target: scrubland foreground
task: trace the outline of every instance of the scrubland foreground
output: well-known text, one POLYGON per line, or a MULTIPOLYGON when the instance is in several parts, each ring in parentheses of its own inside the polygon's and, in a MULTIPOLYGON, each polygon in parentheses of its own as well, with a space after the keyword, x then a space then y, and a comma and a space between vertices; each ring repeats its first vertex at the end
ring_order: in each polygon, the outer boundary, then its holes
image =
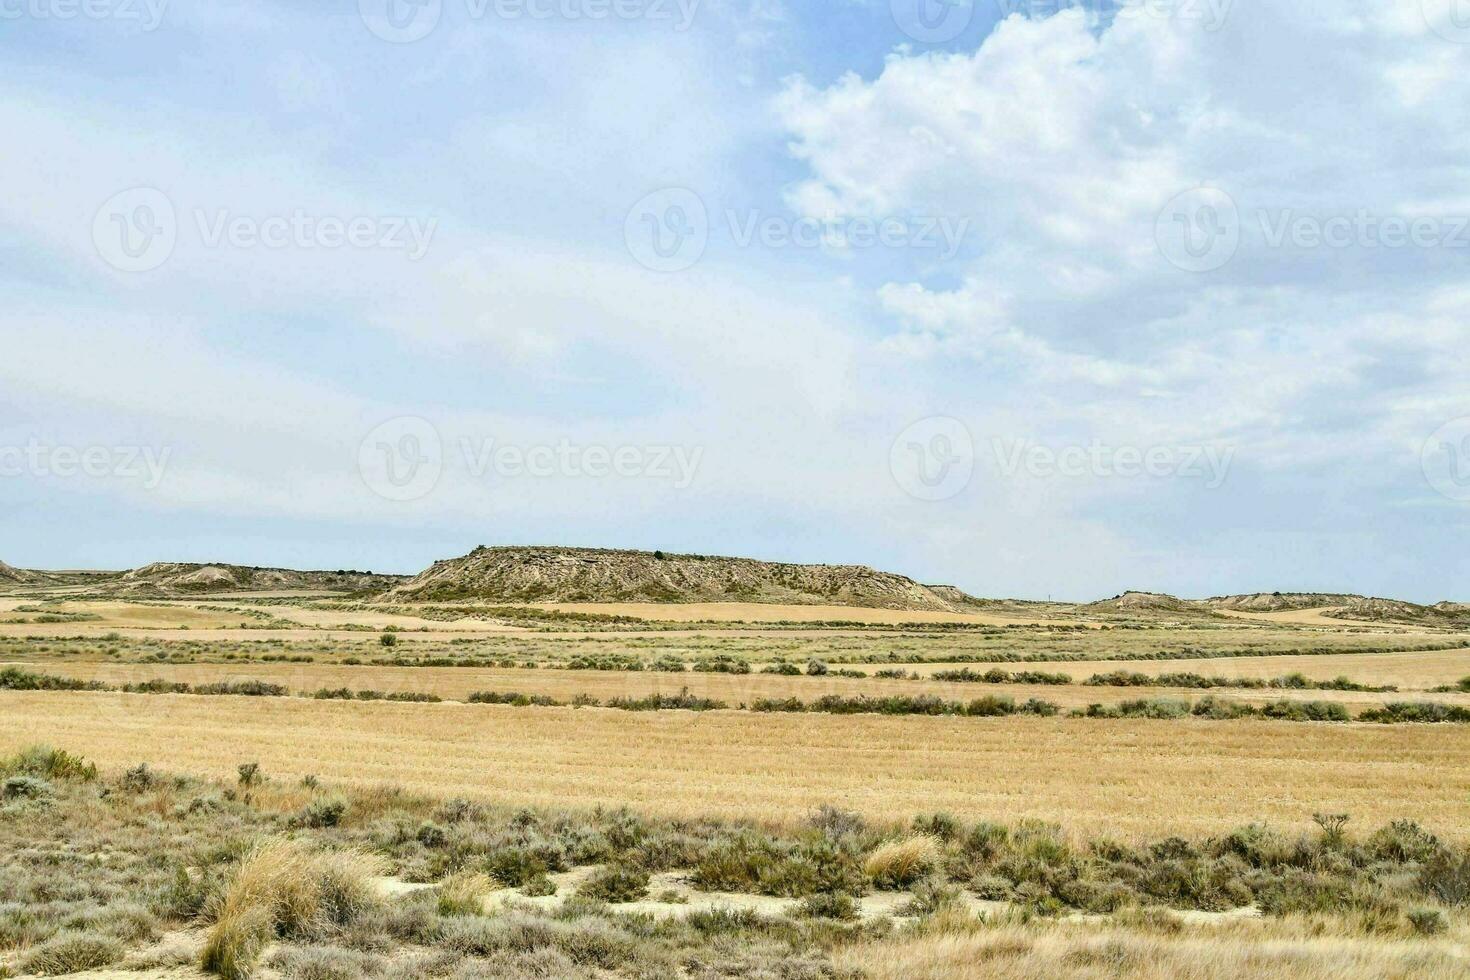
POLYGON ((1348 814, 1318 813, 1309 832, 1287 834, 1256 823, 1205 836, 1080 836, 1055 823, 964 821, 941 812, 902 821, 873 820, 829 806, 781 823, 651 817, 625 809, 516 809, 412 794, 388 786, 354 787, 277 776, 245 760, 222 782, 174 775, 143 766, 106 770, 63 750, 33 747, 0 760, 0 974, 194 977, 700 978, 1237 977, 1470 977, 1470 851, 1409 819, 1363 827, 1348 814))

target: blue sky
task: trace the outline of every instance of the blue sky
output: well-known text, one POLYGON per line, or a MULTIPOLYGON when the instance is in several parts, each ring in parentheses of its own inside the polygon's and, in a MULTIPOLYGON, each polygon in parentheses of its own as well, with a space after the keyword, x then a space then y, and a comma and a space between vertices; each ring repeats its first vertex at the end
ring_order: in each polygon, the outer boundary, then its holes
POLYGON ((1297 588, 1470 601, 1470 344, 1470 30, 1449 0, 1281 5, 1251 0, 1153 0, 1085 10, 1052 0, 831 0, 606 0, 369 0, 321 4, 99 0, 91 15, 70 16, 66 0, 0 2, 0 177, 0 561, 34 567, 128 567, 160 559, 413 571, 481 544, 533 542, 643 547, 875 565, 993 595, 1090 599, 1135 587, 1192 595, 1297 588))

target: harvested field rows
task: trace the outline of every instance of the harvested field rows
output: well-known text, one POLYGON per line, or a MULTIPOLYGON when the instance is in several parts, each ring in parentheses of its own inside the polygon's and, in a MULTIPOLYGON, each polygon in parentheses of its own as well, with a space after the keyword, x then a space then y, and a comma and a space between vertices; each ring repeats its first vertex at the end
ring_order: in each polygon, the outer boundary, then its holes
POLYGON ((291 699, 0 692, 0 753, 44 740, 82 753, 113 769, 147 761, 163 768, 221 776, 252 760, 277 777, 319 776, 361 784, 385 782, 432 794, 492 797, 511 804, 629 806, 665 814, 799 818, 821 803, 837 804, 888 821, 943 808, 969 819, 1044 818, 1087 833, 1210 833, 1256 820, 1304 828, 1313 812, 1344 812, 1366 825, 1410 816, 1447 835, 1464 835, 1470 824, 1470 731, 1461 726, 1315 725, 1279 722, 1146 722, 1016 718, 996 719, 661 712, 643 714, 594 709, 343 703, 291 699))
MULTIPOLYGON (((1154 697, 1197 698, 1209 693, 1257 704, 1279 700, 1328 700, 1352 706, 1366 706, 1407 699, 1405 694, 1314 690, 1234 689, 1187 689, 1035 684, 1003 684, 754 674, 734 675, 716 673, 455 667, 387 667, 320 664, 102 664, 68 662, 43 664, 34 669, 49 675, 120 685, 158 679, 196 684, 256 680, 282 685, 294 693, 327 689, 374 690, 389 693, 424 693, 459 701, 478 691, 547 695, 565 702, 582 693, 601 700, 677 694, 685 690, 697 697, 718 699, 733 708, 760 699, 796 698, 808 702, 826 695, 857 696, 932 695, 955 701, 966 701, 989 694, 1048 700, 1065 709, 1154 697)), ((1470 705, 1470 693, 1436 694, 1416 693, 1412 699, 1470 705)), ((1089 664, 1085 670, 1048 669, 1069 674, 1076 682, 1090 677, 1096 670, 1089 664)))

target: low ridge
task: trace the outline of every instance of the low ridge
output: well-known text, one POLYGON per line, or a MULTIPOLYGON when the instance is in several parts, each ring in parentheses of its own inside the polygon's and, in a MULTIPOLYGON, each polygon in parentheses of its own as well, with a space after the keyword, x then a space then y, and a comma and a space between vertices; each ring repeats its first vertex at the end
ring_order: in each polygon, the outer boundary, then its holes
POLYGON ((407 577, 346 570, 332 571, 306 571, 233 565, 157 562, 125 573, 109 586, 109 591, 121 595, 195 595, 237 591, 314 590, 341 592, 379 592, 404 581, 407 577))
POLYGON ((438 562, 417 577, 390 590, 383 598, 393 601, 478 599, 505 602, 751 602, 813 605, 824 604, 910 610, 957 612, 974 600, 955 589, 943 587, 944 595, 907 577, 855 565, 797 565, 736 558, 621 550, 565 547, 480 547, 464 557, 438 562))

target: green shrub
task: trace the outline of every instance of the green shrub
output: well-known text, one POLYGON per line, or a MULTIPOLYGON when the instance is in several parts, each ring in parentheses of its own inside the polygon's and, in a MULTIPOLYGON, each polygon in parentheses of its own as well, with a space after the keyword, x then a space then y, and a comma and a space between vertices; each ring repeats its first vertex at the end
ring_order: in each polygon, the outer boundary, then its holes
POLYGON ((319 829, 339 826, 349 806, 347 799, 339 795, 315 799, 306 804, 296 818, 296 825, 319 829))
POLYGON ((518 888, 537 878, 545 876, 548 870, 547 862, 528 848, 520 847, 508 847, 494 851, 486 857, 484 868, 494 879, 506 887, 518 888))
POLYGON ((620 904, 642 900, 647 896, 650 877, 646 871, 624 864, 615 864, 600 869, 587 879, 578 889, 579 896, 611 904, 620 904))
POLYGON ((1421 868, 1418 885, 1427 894, 1446 905, 1459 906, 1470 904, 1470 852, 1452 853, 1448 851, 1439 851, 1421 868))
POLYGON ((1385 723, 1470 723, 1470 708, 1431 702, 1394 702, 1385 705, 1381 708, 1369 709, 1359 715, 1359 721, 1385 723))
POLYGON ((545 874, 532 879, 522 886, 521 890, 523 894, 529 897, 545 897, 555 895, 558 889, 554 882, 545 874))
POLYGON ((0 760, 0 774, 14 774, 31 776, 56 781, 70 781, 91 782, 97 778, 98 771, 95 765, 76 755, 46 746, 32 746, 5 760, 0 760))
POLYGON ((1416 822, 1409 820, 1397 820, 1374 832, 1367 840, 1366 846, 1370 854, 1379 860, 1401 863, 1425 863, 1441 851, 1442 846, 1437 837, 1426 831, 1416 822))
POLYGON ((24 799, 33 800, 49 799, 53 794, 52 784, 46 780, 35 776, 15 776, 5 779, 0 785, 0 800, 8 801, 24 799))
POLYGON ((803 917, 845 921, 856 919, 858 912, 858 904, 852 896, 839 892, 826 892, 809 895, 798 905, 798 913, 803 917))

